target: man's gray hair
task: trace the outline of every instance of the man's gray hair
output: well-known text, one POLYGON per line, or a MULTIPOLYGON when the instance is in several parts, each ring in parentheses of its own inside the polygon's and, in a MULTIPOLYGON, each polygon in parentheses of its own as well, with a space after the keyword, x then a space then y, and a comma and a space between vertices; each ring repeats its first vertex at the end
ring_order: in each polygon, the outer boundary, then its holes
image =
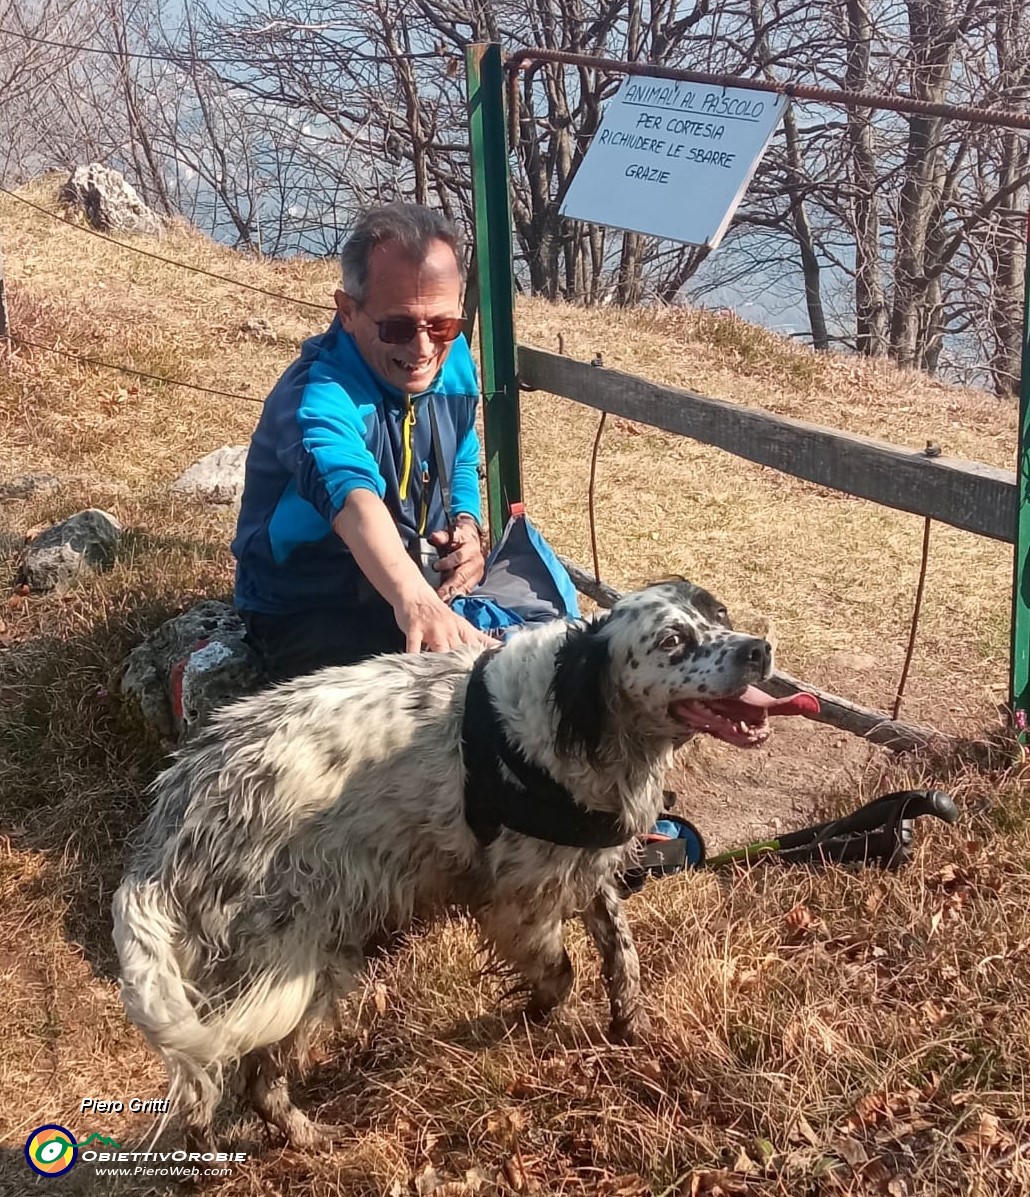
POLYGON ((341 272, 344 292, 359 303, 364 303, 367 293, 371 254, 377 246, 391 241, 398 243, 414 263, 424 262, 434 242, 443 241, 453 249, 463 283, 466 276, 461 233, 454 223, 441 214, 420 204, 400 202, 394 202, 367 211, 360 216, 341 252, 341 272))

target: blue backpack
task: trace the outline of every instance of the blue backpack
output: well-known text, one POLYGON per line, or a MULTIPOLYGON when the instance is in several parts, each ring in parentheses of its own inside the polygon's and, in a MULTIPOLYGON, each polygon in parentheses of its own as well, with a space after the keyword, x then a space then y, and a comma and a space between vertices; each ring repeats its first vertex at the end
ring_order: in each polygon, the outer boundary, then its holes
POLYGON ((456 597, 451 603, 452 609, 479 629, 502 638, 523 625, 544 623, 557 619, 571 620, 580 617, 577 592, 567 571, 549 544, 525 513, 522 504, 512 504, 511 514, 502 536, 488 556, 483 580, 469 595, 456 597))
MULTIPOLYGON (((524 504, 518 502, 511 505, 509 519, 502 535, 486 560, 484 578, 471 594, 455 598, 450 604, 453 610, 477 628, 500 639, 523 625, 543 623, 558 619, 575 619, 580 615, 576 590, 568 573, 544 538, 525 514, 524 504)), ((434 403, 431 398, 428 407, 432 445, 442 506, 449 522, 452 517, 452 498, 449 472, 442 448, 434 403)))

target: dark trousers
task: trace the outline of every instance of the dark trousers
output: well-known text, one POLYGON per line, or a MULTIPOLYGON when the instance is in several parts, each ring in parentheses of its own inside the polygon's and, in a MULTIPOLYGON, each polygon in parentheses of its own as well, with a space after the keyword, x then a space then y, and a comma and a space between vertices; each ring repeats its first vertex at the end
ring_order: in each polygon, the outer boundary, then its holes
POLYGON ((257 612, 240 611, 247 630, 247 641, 258 655, 271 681, 277 682, 312 672, 326 666, 354 664, 382 653, 404 651, 406 641, 395 620, 391 608, 384 603, 369 603, 341 609, 317 609, 289 615, 273 615, 257 612))

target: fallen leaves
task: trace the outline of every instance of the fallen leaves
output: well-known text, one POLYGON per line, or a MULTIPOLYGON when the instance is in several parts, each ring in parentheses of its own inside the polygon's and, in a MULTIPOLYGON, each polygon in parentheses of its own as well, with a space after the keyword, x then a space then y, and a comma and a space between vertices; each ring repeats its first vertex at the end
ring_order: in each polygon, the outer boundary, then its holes
POLYGON ((664 1070, 659 1060, 652 1057, 645 1057, 636 1062, 636 1070, 639 1075, 650 1081, 657 1083, 661 1082, 664 1077, 664 1070))
POLYGON ((803 1114, 799 1114, 791 1127, 788 1136, 792 1141, 805 1142, 813 1146, 819 1146, 821 1141, 820 1137, 803 1114))
POLYGON ((535 1194, 541 1192, 541 1185, 532 1175, 526 1158, 519 1153, 504 1160, 501 1169, 501 1174, 507 1185, 517 1193, 524 1194, 535 1194))
POLYGON ((912 1113, 920 1101, 924 1099, 924 1091, 910 1087, 894 1092, 881 1091, 865 1094, 858 1098, 846 1123, 848 1131, 853 1132, 867 1130, 912 1113))
MULTIPOLYGON (((559 1092, 563 1095, 581 1100, 589 1100, 598 1080, 598 1057, 589 1054, 577 1055, 560 1054, 540 1060, 536 1069, 518 1073, 507 1087, 508 1096, 521 1100, 526 1099, 549 1092, 559 1092)), ((644 1076, 654 1080, 653 1072, 656 1068, 661 1069, 656 1060, 645 1059, 639 1067, 644 1076)))
POLYGON ((967 869, 950 861, 942 866, 940 870, 928 877, 926 882, 927 888, 942 890, 946 893, 953 893, 960 889, 970 887, 974 880, 974 870, 967 869))
POLYGON ((651 1197, 652 1191, 651 1187, 638 1173, 629 1173, 612 1177, 604 1178, 598 1182, 596 1190, 596 1197, 651 1197))
MULTIPOLYGON (((395 1180, 389 1191, 390 1197, 409 1197, 413 1192, 416 1197, 495 1197, 499 1194, 514 1192, 532 1197, 543 1192, 539 1182, 529 1174, 525 1161, 508 1159, 492 1172, 480 1166, 467 1169, 462 1179, 445 1179, 433 1164, 428 1164, 407 1184, 400 1180, 395 1180)), ((646 1189, 635 1192, 612 1189, 605 1192, 608 1197, 646 1197, 646 1189)))
POLYGON ((139 384, 131 384, 126 387, 117 387, 112 391, 100 396, 98 404, 101 411, 105 416, 112 417, 119 415, 130 401, 138 398, 140 393, 139 384))
POLYGON ((930 999, 925 999, 917 1008, 917 1013, 922 1017, 913 1020, 913 1025, 924 1025, 934 1028, 938 1027, 948 1018, 948 1011, 944 1007, 930 999))
POLYGON ((789 936, 796 939, 821 936, 827 932, 827 926, 823 919, 812 912, 808 906, 803 903, 798 903, 786 914, 784 921, 789 936))
MULTIPOLYGON (((464 1180, 443 1180, 432 1165, 427 1165, 423 1170, 412 1182, 416 1197, 473 1197, 493 1186, 484 1173, 482 1182, 475 1174, 478 1170, 469 1170, 464 1180)), ((412 1192, 412 1188, 396 1180, 390 1191, 390 1197, 404 1197, 412 1192)))
POLYGON ((869 1162, 869 1156, 867 1150, 861 1142, 852 1137, 845 1137, 834 1142, 831 1150, 853 1168, 857 1169, 869 1162))
POLYGON ((688 1178, 685 1187, 681 1187, 679 1191, 680 1197, 746 1197, 749 1187, 747 1181, 732 1172, 720 1169, 695 1171, 688 1178))
POLYGON ((841 1050, 843 1043, 841 1036, 830 1027, 818 1014, 813 1012, 793 1017, 786 1023, 783 1032, 783 1046, 786 1053, 793 1057, 814 1052, 825 1057, 832 1057, 841 1050))
POLYGON ((974 1125, 955 1137, 957 1142, 968 1152, 973 1153, 988 1154, 992 1152, 1005 1152, 1015 1147, 1016 1143, 1014 1136, 1004 1129, 998 1117, 992 1113, 981 1111, 974 1125))

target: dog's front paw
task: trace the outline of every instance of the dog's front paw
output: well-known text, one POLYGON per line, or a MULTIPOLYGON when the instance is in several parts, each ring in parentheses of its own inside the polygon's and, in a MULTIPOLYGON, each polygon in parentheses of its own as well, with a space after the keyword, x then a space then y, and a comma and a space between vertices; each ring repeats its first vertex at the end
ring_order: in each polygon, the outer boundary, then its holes
POLYGON ((308 1152, 328 1152, 337 1144, 353 1135, 353 1127, 314 1122, 302 1115, 291 1120, 287 1135, 289 1145, 296 1150, 308 1152))
POLYGON ((523 1016, 529 1023, 538 1024, 546 1021, 559 1003, 552 999, 543 1000, 531 999, 523 1009, 523 1016))
POLYGON ((615 1042, 627 1045, 637 1045, 650 1038, 653 1031, 651 1020, 644 1010, 639 1008, 628 1015, 613 1018, 610 1029, 610 1037, 615 1042))

